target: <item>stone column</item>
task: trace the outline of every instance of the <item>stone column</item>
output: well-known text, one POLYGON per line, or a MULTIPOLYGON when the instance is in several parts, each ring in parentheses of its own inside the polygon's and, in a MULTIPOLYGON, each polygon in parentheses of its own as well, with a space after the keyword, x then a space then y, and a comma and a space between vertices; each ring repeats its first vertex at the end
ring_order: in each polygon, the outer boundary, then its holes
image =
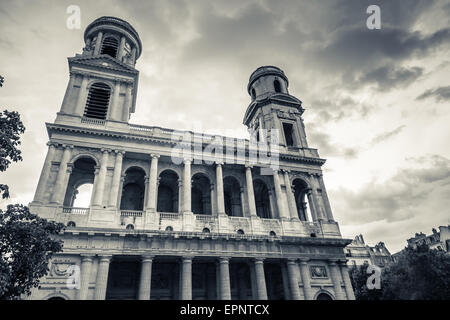
POLYGON ((101 50, 102 39, 103 37, 103 32, 101 31, 99 31, 97 37, 95 46, 94 51, 94 55, 96 55, 100 54, 101 50))
POLYGON ((158 161, 159 155, 155 154, 151 154, 151 163, 149 179, 148 191, 147 198, 147 210, 148 210, 152 212, 156 212, 156 207, 157 187, 157 183, 158 161))
POLYGON ((319 174, 317 179, 318 179, 322 192, 322 197, 326 212, 327 217, 330 222, 334 221, 334 220, 330 204, 327 194, 325 186, 323 181, 323 177, 322 174, 319 174))
POLYGON ((288 215, 287 214, 283 200, 283 197, 280 182, 278 171, 279 170, 274 170, 273 173, 274 185, 277 203, 277 205, 279 213, 281 219, 289 219, 288 215))
POLYGON ((330 271, 330 275, 333 283, 336 299, 337 300, 345 300, 344 292, 342 291, 341 282, 341 277, 339 269, 336 263, 336 261, 331 261, 329 264, 330 271))
POLYGON ((246 273, 244 269, 243 270, 242 268, 237 271, 238 281, 238 285, 239 299, 242 300, 246 300, 248 299, 247 294, 247 289, 246 282, 247 284, 245 277, 246 277, 246 273))
POLYGON ((229 258, 227 257, 221 257, 219 261, 220 285, 220 300, 231 300, 230 278, 229 271, 229 258))
POLYGON ((70 72, 70 76, 69 81, 65 94, 62 104, 61 111, 61 113, 67 114, 68 113, 72 113, 76 110, 71 110, 70 106, 68 103, 69 97, 73 91, 73 86, 75 78, 75 74, 72 72, 70 72))
POLYGON ((81 116, 81 118, 84 114, 84 112, 87 96, 87 86, 89 79, 90 78, 86 75, 82 75, 82 80, 79 91, 76 106, 76 115, 81 116))
POLYGON ((140 279, 138 297, 139 300, 150 300, 151 288, 152 265, 153 260, 154 256, 143 256, 141 262, 141 268, 140 279))
POLYGON ((44 201, 45 193, 47 190, 47 184, 48 178, 50 174, 51 166, 55 156, 56 144, 51 142, 47 143, 48 147, 48 152, 46 157, 44 163, 36 190, 34 201, 36 203, 43 203, 44 201))
POLYGON ((112 256, 108 255, 104 256, 99 256, 99 261, 97 275, 96 279, 95 296, 94 295, 95 300, 105 300, 106 296, 106 293, 108 277, 110 261, 112 256))
POLYGON ((294 300, 300 300, 301 298, 297 275, 298 266, 295 260, 296 259, 288 259, 287 264, 287 268, 288 274, 289 284, 291 299, 294 300))
POLYGON ((306 300, 313 300, 313 293, 311 287, 310 280, 310 276, 308 268, 308 259, 300 259, 300 269, 303 285, 304 295, 306 300))
POLYGON ((183 257, 182 260, 182 269, 181 290, 181 300, 191 300, 192 298, 192 257, 183 257))
POLYGON ((184 159, 183 186, 184 190, 183 191, 184 198, 183 196, 183 203, 184 209, 183 207, 183 212, 191 212, 191 160, 189 159, 184 159))
POLYGON ((124 151, 121 151, 115 150, 116 156, 112 181, 111 191, 109 199, 109 206, 113 207, 117 207, 118 201, 119 191, 121 176, 123 159, 124 151))
POLYGON ((217 207, 218 215, 224 215, 225 213, 224 195, 223 180, 222 167, 223 163, 216 162, 216 175, 217 195, 217 207))
POLYGON ((258 296, 258 293, 256 281, 255 264, 253 263, 249 263, 250 275, 251 282, 252 296, 252 300, 257 300, 258 296))
POLYGON ((241 212, 243 217, 246 217, 247 215, 247 213, 245 209, 245 198, 244 187, 240 187, 240 194, 241 208, 241 212))
POLYGON ((128 122, 130 113, 130 110, 132 102, 132 94, 133 84, 131 83, 127 83, 126 88, 125 102, 123 107, 122 114, 122 121, 127 122, 128 122))
POLYGON ((288 203, 290 215, 291 220, 298 220, 298 214, 294 195, 292 190, 289 176, 289 172, 286 170, 284 170, 284 177, 286 189, 288 203))
POLYGON ((87 300, 89 289, 90 276, 92 263, 92 256, 86 255, 88 256, 83 256, 81 257, 80 278, 80 288, 78 292, 78 300, 87 300))
POLYGON ((183 200, 184 196, 183 189, 183 181, 182 179, 178 179, 178 213, 182 213, 183 211, 183 200))
POLYGON ((355 297, 351 281, 349 274, 348 265, 347 267, 346 261, 340 261, 339 263, 342 277, 344 282, 346 295, 348 300, 355 300, 355 297))
MULTIPOLYGON (((316 205, 315 198, 312 193, 312 189, 308 189, 307 192, 307 194, 311 218, 313 221, 317 221, 320 214, 316 205)), ((305 217, 307 221, 308 219, 308 217, 305 210, 305 217)))
POLYGON ((218 211, 216 206, 215 195, 215 187, 213 183, 211 183, 210 186, 210 190, 211 208, 211 215, 214 216, 218 216, 218 211))
POLYGON ((55 185, 53 191, 52 200, 51 202, 61 205, 63 204, 65 194, 67 187, 64 183, 66 180, 68 165, 68 163, 70 160, 73 147, 72 145, 63 145, 64 150, 63 154, 56 179, 55 185))
POLYGON ((119 61, 122 61, 123 51, 124 53, 125 41, 125 36, 122 36, 120 42, 118 51, 117 58, 119 61))
POLYGON ((109 118, 116 121, 120 121, 121 120, 120 107, 119 103, 120 99, 119 100, 120 94, 121 83, 118 79, 117 81, 116 79, 114 88, 113 99, 112 108, 110 108, 109 113, 109 118))
POLYGON ((251 170, 252 166, 246 166, 246 177, 247 195, 249 206, 250 216, 252 216, 256 217, 257 216, 256 212, 256 208, 254 192, 253 185, 252 173, 251 170))
POLYGON ((255 269, 256 282, 257 292, 257 299, 260 300, 268 300, 267 291, 265 277, 264 270, 264 266, 263 259, 255 259, 254 263, 255 269))
POLYGON ((103 202, 105 183, 107 170, 108 162, 109 150, 103 149, 102 150, 103 155, 101 161, 99 173, 97 177, 95 177, 99 180, 97 181, 95 194, 94 201, 94 205, 97 206, 102 206, 103 202))
POLYGON ((281 262, 280 267, 281 267, 281 271, 283 286, 283 291, 285 298, 285 300, 292 300, 291 297, 289 286, 289 281, 287 269, 286 264, 283 262, 281 262))
POLYGON ((268 189, 269 201, 269 202, 272 215, 273 218, 278 218, 279 220, 280 216, 277 207, 276 200, 275 202, 274 190, 275 189, 272 188, 268 189))

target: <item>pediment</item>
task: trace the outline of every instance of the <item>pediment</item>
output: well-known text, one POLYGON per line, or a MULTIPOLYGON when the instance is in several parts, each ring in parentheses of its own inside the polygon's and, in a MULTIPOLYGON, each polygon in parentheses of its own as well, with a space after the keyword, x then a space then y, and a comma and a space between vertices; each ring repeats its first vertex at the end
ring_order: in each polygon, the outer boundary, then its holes
POLYGON ((137 74, 138 72, 136 69, 128 65, 118 61, 115 59, 107 55, 101 55, 93 57, 78 56, 69 58, 69 64, 79 64, 87 66, 96 67, 100 69, 104 69, 124 72, 129 73, 133 73, 137 74))

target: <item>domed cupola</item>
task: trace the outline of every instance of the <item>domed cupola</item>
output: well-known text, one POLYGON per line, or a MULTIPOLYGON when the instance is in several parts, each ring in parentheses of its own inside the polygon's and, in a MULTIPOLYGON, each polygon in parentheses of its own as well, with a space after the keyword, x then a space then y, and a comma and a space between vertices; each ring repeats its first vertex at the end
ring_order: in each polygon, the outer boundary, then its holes
POLYGON ((93 56, 102 55, 107 55, 129 65, 134 66, 142 51, 142 44, 138 34, 134 28, 127 22, 121 19, 114 17, 109 17, 105 16, 97 19, 90 23, 86 29, 84 35, 84 40, 86 45, 83 51, 83 55, 93 56))

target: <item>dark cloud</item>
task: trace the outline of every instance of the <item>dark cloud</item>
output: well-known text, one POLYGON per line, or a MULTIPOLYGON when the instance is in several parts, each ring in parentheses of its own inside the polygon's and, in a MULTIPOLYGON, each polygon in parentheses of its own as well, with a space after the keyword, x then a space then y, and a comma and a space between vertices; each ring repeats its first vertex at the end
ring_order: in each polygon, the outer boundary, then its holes
POLYGON ((384 132, 378 135, 374 138, 372 140, 370 144, 372 145, 372 146, 384 141, 385 141, 397 135, 407 126, 404 125, 402 125, 391 131, 384 132))
POLYGON ((413 159, 415 165, 422 164, 422 168, 407 168, 399 169, 393 177, 385 182, 379 183, 374 180, 355 192, 343 188, 331 191, 337 213, 342 216, 342 223, 354 224, 381 221, 393 222, 411 219, 428 215, 435 215, 434 219, 448 216, 448 207, 450 203, 448 196, 450 192, 450 160, 442 156, 435 155, 431 156, 413 159))
POLYGON ((436 98, 434 99, 438 102, 445 101, 450 101, 450 86, 446 86, 444 87, 440 87, 433 89, 429 89, 427 90, 416 98, 416 100, 423 100, 429 98, 436 98))
POLYGON ((406 68, 396 68, 391 65, 387 65, 373 70, 363 75, 355 81, 354 85, 374 84, 378 90, 383 91, 387 91, 392 90, 398 88, 403 88, 414 82, 416 80, 423 74, 423 68, 418 67, 406 68))
POLYGON ((360 150, 358 148, 346 147, 338 144, 332 140, 331 136, 324 132, 311 127, 312 128, 308 128, 308 137, 309 145, 320 150, 320 154, 325 158, 332 157, 342 157, 346 159, 352 159, 357 157, 360 150))
POLYGON ((344 97, 334 96, 331 91, 327 98, 316 99, 312 101, 310 106, 307 105, 305 108, 318 116, 321 122, 338 121, 347 118, 353 117, 360 118, 364 118, 369 115, 374 108, 366 103, 362 103, 357 101, 350 97, 344 97))

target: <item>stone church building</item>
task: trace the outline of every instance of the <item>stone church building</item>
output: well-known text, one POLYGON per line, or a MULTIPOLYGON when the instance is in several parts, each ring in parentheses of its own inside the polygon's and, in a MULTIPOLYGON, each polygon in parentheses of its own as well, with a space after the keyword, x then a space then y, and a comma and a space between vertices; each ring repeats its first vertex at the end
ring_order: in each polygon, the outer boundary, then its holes
POLYGON ((326 161, 318 156, 318 150, 308 147, 302 115, 304 111, 301 101, 288 92, 288 79, 282 70, 273 66, 261 66, 251 74, 248 85, 250 100, 243 122, 252 134, 249 140, 132 124, 129 117, 135 112, 139 73, 134 67, 142 52, 142 43, 136 30, 127 22, 113 17, 100 17, 87 27, 84 34, 85 46, 82 53, 68 59, 70 77, 62 104, 54 122, 46 124, 49 137, 48 151, 33 200, 30 204, 31 211, 44 218, 64 223, 68 226, 60 236, 64 243, 64 250, 52 258, 48 275, 41 280, 40 287, 33 290, 30 299, 152 299, 284 299, 288 300, 337 299, 354 299, 343 248, 351 241, 342 238, 338 224, 334 219, 326 192, 321 167, 326 161), (91 205, 84 207, 74 206, 79 189, 86 185, 92 185, 91 205), (223 142, 223 152, 206 152, 213 149, 217 151, 223 142))

